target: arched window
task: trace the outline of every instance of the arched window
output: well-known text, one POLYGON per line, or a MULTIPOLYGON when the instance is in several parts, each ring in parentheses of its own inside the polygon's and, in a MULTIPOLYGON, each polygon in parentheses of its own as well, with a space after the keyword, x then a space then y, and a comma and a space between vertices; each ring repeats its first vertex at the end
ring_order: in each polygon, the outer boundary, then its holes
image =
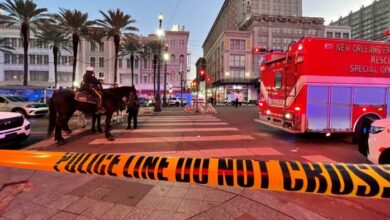
POLYGON ((176 62, 176 58, 174 54, 171 55, 170 63, 174 64, 176 62))

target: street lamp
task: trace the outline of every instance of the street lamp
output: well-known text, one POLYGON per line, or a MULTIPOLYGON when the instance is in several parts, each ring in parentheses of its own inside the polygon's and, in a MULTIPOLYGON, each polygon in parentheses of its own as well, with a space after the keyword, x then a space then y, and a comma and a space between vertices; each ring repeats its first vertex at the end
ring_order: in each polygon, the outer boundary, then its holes
POLYGON ((164 86, 163 103, 163 107, 167 107, 168 106, 166 98, 166 92, 167 76, 167 63, 169 60, 168 47, 165 48, 165 53, 163 54, 164 66, 164 86))
POLYGON ((183 73, 184 75, 183 69, 183 65, 181 62, 180 67, 179 73, 180 75, 180 92, 181 106, 183 106, 183 73))
MULTIPOLYGON (((160 77, 161 69, 160 71, 161 65, 161 49, 160 44, 157 49, 157 87, 156 98, 155 96, 156 101, 154 111, 157 112, 161 112, 161 105, 160 86, 160 77)), ((157 31, 157 35, 161 41, 164 36, 164 31, 162 27, 163 16, 161 13, 158 18, 159 22, 159 27, 157 31)))

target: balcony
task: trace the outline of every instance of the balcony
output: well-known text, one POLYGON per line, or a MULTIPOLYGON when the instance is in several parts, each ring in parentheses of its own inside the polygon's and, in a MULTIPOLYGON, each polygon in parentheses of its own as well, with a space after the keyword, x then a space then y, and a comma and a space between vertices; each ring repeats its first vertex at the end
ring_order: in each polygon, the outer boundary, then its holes
POLYGON ((216 81, 212 83, 213 88, 214 87, 222 85, 238 85, 236 84, 245 85, 256 85, 258 82, 258 78, 229 78, 227 79, 221 79, 216 81))

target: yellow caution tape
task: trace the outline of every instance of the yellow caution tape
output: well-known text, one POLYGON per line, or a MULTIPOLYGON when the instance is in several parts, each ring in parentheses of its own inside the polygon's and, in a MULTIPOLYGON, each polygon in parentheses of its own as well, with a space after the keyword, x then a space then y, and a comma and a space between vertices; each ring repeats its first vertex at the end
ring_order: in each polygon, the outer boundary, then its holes
POLYGON ((0 165, 4 166, 39 170, 59 172, 102 175, 156 180, 226 186, 289 192, 298 192, 353 197, 378 198, 386 199, 390 198, 390 165, 345 164, 337 163, 328 164, 324 163, 309 163, 278 161, 261 161, 253 160, 185 158, 129 155, 105 154, 49 152, 2 150, 0 154, 0 165))

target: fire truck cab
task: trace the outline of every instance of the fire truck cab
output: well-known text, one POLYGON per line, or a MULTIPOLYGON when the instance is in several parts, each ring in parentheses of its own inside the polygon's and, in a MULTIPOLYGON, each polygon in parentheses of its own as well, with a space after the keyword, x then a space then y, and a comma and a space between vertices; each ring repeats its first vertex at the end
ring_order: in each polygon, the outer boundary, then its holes
POLYGON ((309 132, 326 133, 354 133, 354 141, 358 143, 360 152, 366 155, 368 147, 368 137, 371 123, 375 120, 390 117, 390 43, 339 39, 317 38, 303 38, 297 42, 291 44, 287 52, 275 52, 264 55, 260 75, 259 119, 255 121, 294 133, 305 133, 309 132))

